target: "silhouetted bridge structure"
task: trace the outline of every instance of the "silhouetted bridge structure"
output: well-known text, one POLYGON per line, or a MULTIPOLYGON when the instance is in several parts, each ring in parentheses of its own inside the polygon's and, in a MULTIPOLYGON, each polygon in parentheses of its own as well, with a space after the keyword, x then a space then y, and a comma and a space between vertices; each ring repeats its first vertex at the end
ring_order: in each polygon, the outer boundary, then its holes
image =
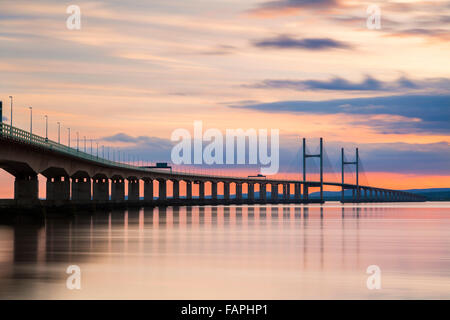
MULTIPOLYGON (((324 203, 323 186, 341 187, 342 191, 341 202, 385 202, 426 201, 425 197, 407 192, 354 184, 323 181, 322 141, 319 155, 306 155, 305 140, 303 140, 303 180, 270 179, 263 177, 241 177, 206 175, 146 168, 126 163, 113 161, 63 145, 21 129, 2 123, 0 129, 0 167, 15 177, 14 188, 14 200, 4 201, 0 207, 25 207, 42 206, 55 207, 69 205, 177 205, 280 203, 324 203), (321 162, 320 181, 306 181, 306 161, 307 157, 319 157, 321 162), (38 173, 46 177, 46 200, 39 200, 38 196, 39 192, 38 173), (310 188, 320 188, 320 197, 316 199, 309 198, 310 188), (352 190, 352 196, 349 200, 344 198, 344 189, 352 190), (210 183, 211 196, 205 197, 205 186, 210 183), (180 197, 180 183, 185 183, 185 195, 180 197), (172 183, 172 196, 168 197, 167 184, 172 183), (193 184, 198 184, 198 194, 193 195, 193 184), (243 185, 247 185, 247 197, 243 195, 243 185), (143 181, 143 200, 140 196, 141 181, 143 181), (125 180, 128 185, 128 194, 125 198, 125 180), (154 187, 157 183, 158 197, 155 197, 154 187), (259 192, 255 192, 255 185, 259 185, 259 192), (282 185, 282 194, 278 192, 282 185), (236 191, 231 195, 231 189, 236 191)), ((346 163, 342 159, 342 165, 359 163, 346 163)))

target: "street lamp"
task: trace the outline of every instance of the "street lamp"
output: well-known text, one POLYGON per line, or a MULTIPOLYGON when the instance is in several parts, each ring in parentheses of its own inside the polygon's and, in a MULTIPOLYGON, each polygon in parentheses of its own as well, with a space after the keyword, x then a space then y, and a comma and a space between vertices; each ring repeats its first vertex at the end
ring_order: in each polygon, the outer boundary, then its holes
POLYGON ((76 132, 77 138, 77 153, 79 150, 79 132, 78 131, 76 132))
POLYGON ((48 116, 46 115, 44 116, 46 120, 46 138, 45 138, 47 142, 48 140, 48 116))
POLYGON ((11 110, 10 125, 12 129, 13 121, 13 96, 9 96, 10 100, 11 110))
POLYGON ((70 149, 70 128, 66 128, 68 129, 68 146, 70 149))
POLYGON ((99 147, 98 142, 96 142, 97 148, 97 159, 99 155, 99 150, 98 145, 99 147))
POLYGON ((31 140, 32 130, 32 107, 29 107, 30 111, 30 138, 31 140))
POLYGON ((60 142, 60 122, 57 122, 58 126, 58 145, 60 142))
POLYGON ((86 136, 84 136, 84 152, 86 152, 86 136))

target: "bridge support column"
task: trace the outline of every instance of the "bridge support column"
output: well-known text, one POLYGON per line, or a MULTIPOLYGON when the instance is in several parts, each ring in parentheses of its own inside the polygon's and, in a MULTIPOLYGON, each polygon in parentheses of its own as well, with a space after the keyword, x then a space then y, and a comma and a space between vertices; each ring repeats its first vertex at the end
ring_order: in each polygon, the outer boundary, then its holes
POLYGON ((93 199, 97 201, 108 201, 109 199, 109 178, 98 177, 94 178, 93 191, 93 199))
POLYGON ((248 200, 253 201, 254 199, 254 183, 248 183, 248 190, 247 192, 248 196, 248 200))
POLYGON ((217 182, 211 182, 211 196, 212 200, 216 200, 218 199, 217 194, 218 194, 217 191, 217 182))
POLYGON ((242 200, 242 183, 236 183, 236 200, 242 200))
POLYGON ((135 177, 132 177, 128 178, 128 201, 137 201, 139 200, 140 192, 140 186, 139 179, 138 179, 135 177))
POLYGON ((38 181, 37 174, 26 174, 22 175, 15 176, 14 189, 14 199, 17 200, 33 201, 38 199, 38 181))
POLYGON ((224 182, 224 198, 225 200, 229 200, 230 198, 230 183, 228 182, 224 182))
POLYGON ((303 184, 303 200, 305 201, 309 200, 309 186, 307 184, 303 184))
POLYGON ((91 199, 91 181, 90 177, 85 177, 81 176, 79 177, 72 177, 72 200, 77 201, 90 201, 91 199))
POLYGON ((47 177, 46 188, 46 200, 70 200, 70 180, 69 176, 57 176, 53 177, 47 177))
POLYGON ((283 187, 283 199, 286 200, 288 199, 288 184, 285 184, 284 182, 283 187))
POLYGON ((301 184, 297 183, 295 183, 294 188, 294 199, 297 201, 301 200, 301 184))
POLYGON ((153 180, 148 178, 144 178, 144 200, 147 201, 153 201, 153 180))
POLYGON ((177 180, 173 180, 173 199, 174 199, 178 200, 179 198, 179 181, 177 180))
POLYGON ((271 186, 271 199, 273 200, 277 200, 278 198, 278 184, 274 183, 271 186))
POLYGON ((166 200, 167 196, 166 189, 166 180, 164 179, 159 179, 159 198, 157 199, 162 200, 166 200))
POLYGON ((266 202, 267 192, 267 188, 265 183, 260 183, 260 187, 259 198, 261 201, 266 202))
POLYGON ((114 176, 112 180, 111 178, 111 200, 114 201, 124 201, 125 199, 125 184, 123 178, 116 177, 118 178, 115 178, 114 176))
POLYGON ((200 200, 204 200, 205 198, 205 183, 204 181, 200 181, 198 182, 199 186, 199 198, 200 200))
POLYGON ((192 199, 192 182, 190 181, 185 181, 186 183, 186 199, 192 199))

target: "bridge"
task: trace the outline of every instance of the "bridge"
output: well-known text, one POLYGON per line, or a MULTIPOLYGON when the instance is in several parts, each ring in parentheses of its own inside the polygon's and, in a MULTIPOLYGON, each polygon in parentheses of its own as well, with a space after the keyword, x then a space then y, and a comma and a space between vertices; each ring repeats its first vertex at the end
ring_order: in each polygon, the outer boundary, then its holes
MULTIPOLYGON (((107 159, 95 154, 65 145, 12 126, 2 122, 0 128, 0 167, 15 177, 13 200, 0 203, 0 207, 16 208, 41 206, 50 207, 59 207, 69 205, 131 205, 135 206, 148 205, 192 205, 290 203, 324 203, 323 192, 324 186, 341 187, 341 202, 383 202, 426 201, 425 197, 403 191, 360 185, 358 179, 358 149, 355 162, 346 162, 342 153, 342 179, 340 183, 323 181, 323 139, 320 140, 320 152, 316 154, 308 154, 306 150, 306 139, 303 139, 303 180, 273 179, 256 176, 243 177, 200 174, 181 172, 152 167, 153 168, 107 159), (320 159, 320 179, 316 181, 307 181, 306 159, 316 157, 320 159), (356 165, 356 184, 344 183, 344 165, 356 165), (46 178, 46 200, 39 200, 39 187, 38 178, 39 173, 46 178), (320 188, 320 197, 316 199, 309 196, 310 188, 320 188), (205 184, 210 184, 211 196, 205 197, 205 184), (180 195, 180 183, 185 183, 185 196, 180 195), (345 198, 344 193, 347 189, 353 191, 350 199, 345 198), (168 197, 167 184, 172 183, 172 196, 168 197), (198 184, 198 194, 193 195, 193 184, 198 184), (140 196, 141 181, 143 181, 143 200, 140 196), (128 194, 125 198, 125 181, 127 181, 128 194), (243 196, 243 188, 246 184, 247 196, 243 196), (157 185, 158 196, 155 197, 154 186, 157 185), (255 186, 259 186, 259 192, 255 192, 255 186), (282 194, 278 192, 282 185, 282 194), (236 191, 231 195, 231 189, 236 191)), ((0 120, 2 115, 0 101, 0 120)))

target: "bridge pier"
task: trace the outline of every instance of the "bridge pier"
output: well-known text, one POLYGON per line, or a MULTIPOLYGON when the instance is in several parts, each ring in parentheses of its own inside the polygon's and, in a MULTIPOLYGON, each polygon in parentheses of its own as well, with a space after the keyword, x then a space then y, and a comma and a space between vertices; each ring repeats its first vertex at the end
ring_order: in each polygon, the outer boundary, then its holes
POLYGON ((211 196, 212 200, 217 200, 218 198, 217 186, 217 182, 211 182, 211 196))
POLYGON ((294 188, 294 198, 296 201, 300 201, 301 199, 301 184, 299 183, 295 183, 294 188))
POLYGON ((248 200, 253 201, 254 201, 254 183, 248 183, 248 193, 247 191, 248 196, 248 200))
POLYGON ((266 202, 267 194, 267 187, 266 183, 260 183, 259 199, 264 202, 266 202))
POLYGON ((204 181, 200 181, 198 182, 199 188, 199 198, 200 200, 204 200, 205 198, 205 183, 204 181))
POLYGON ((47 177, 46 188, 46 200, 70 200, 70 179, 68 175, 58 175, 60 176, 47 177))
POLYGON ((128 201, 138 201, 140 197, 140 188, 139 179, 136 177, 129 177, 128 180, 128 201))
POLYGON ((93 200, 98 201, 108 201, 109 199, 109 179, 106 177, 100 176, 98 176, 93 178, 94 181, 93 186, 93 200))
POLYGON ((240 183, 236 183, 236 200, 242 200, 242 184, 240 183))
POLYGON ((287 200, 288 198, 288 184, 284 183, 283 186, 283 200, 287 200))
POLYGON ((82 174, 78 174, 73 176, 72 177, 72 200, 77 201, 90 201, 91 199, 91 180, 89 176, 82 174))
POLYGON ((144 200, 147 201, 153 201, 153 180, 148 178, 144 178, 144 200))
POLYGON ((369 190, 366 188, 363 189, 364 193, 364 199, 363 197, 364 202, 368 202, 369 200, 369 190))
POLYGON ((227 182, 222 183, 224 184, 224 198, 225 200, 229 200, 230 198, 230 184, 231 183, 227 182))
POLYGON ((185 181, 186 183, 186 199, 192 199, 192 182, 190 181, 185 181))
POLYGON ((111 179, 111 200, 114 201, 124 201, 125 199, 125 186, 124 179, 121 177, 116 176, 111 179))
POLYGON ((271 200, 277 200, 278 198, 278 184, 276 183, 272 183, 271 188, 271 200))
POLYGON ((309 186, 307 184, 303 184, 303 199, 304 201, 308 201, 309 199, 309 186))
POLYGON ((158 199, 161 200, 166 200, 167 196, 166 189, 166 180, 164 179, 159 179, 159 195, 158 199))
POLYGON ((37 174, 20 174, 15 177, 14 186, 14 199, 24 201, 31 201, 38 200, 38 192, 39 188, 37 174))
POLYGON ((172 180, 173 186, 173 199, 179 200, 178 199, 180 198, 179 189, 179 181, 177 180, 172 180))

